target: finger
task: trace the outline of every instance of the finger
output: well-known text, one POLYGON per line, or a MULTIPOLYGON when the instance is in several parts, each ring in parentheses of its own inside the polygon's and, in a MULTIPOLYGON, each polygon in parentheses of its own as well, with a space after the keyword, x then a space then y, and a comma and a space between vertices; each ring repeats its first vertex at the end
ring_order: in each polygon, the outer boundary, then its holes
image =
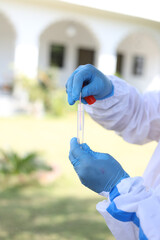
POLYGON ((84 151, 88 152, 92 151, 89 146, 85 143, 84 142, 81 146, 84 151))
POLYGON ((66 91, 68 95, 68 101, 70 105, 73 105, 75 102, 72 96, 73 82, 74 77, 76 73, 80 71, 80 69, 84 66, 79 66, 71 75, 68 79, 68 80, 65 86, 66 86, 66 91))
POLYGON ((75 73, 73 72, 69 78, 66 84, 66 91, 68 95, 68 103, 71 105, 73 105, 75 101, 73 100, 72 96, 72 92, 73 78, 75 73))
POLYGON ((67 83, 65 85, 67 94, 68 92, 72 92, 72 88, 73 80, 74 75, 83 68, 83 65, 80 65, 71 75, 68 79, 67 83))
POLYGON ((69 93, 67 92, 72 92, 72 89, 73 77, 75 73, 73 72, 70 77, 69 77, 67 82, 66 85, 66 92, 69 93))
POLYGON ((95 83, 97 82, 95 80, 91 82, 87 85, 83 87, 82 91, 82 95, 83 99, 84 97, 93 95, 94 96, 98 94, 100 90, 98 89, 100 89, 99 82, 95 83))
POLYGON ((78 164, 79 166, 80 161, 78 159, 74 158, 73 154, 70 152, 69 154, 69 158, 73 166, 76 167, 78 164))
MULTIPOLYGON (((80 92, 82 91, 83 84, 85 81, 89 81, 91 78, 91 74, 89 70, 88 72, 88 69, 84 66, 85 67, 81 68, 81 70, 74 75, 73 83, 72 96, 75 101, 77 101, 78 100, 80 96, 80 92)), ((83 97, 85 97, 84 95, 83 97)))
POLYGON ((75 102, 72 97, 70 93, 68 93, 68 103, 71 105, 73 105, 75 102))
POLYGON ((76 158, 80 160, 85 159, 83 158, 88 157, 89 154, 82 149, 81 145, 77 142, 77 138, 72 138, 70 144, 70 151, 74 158, 76 158))
POLYGON ((104 153, 96 152, 91 149, 86 143, 85 143, 81 145, 83 150, 87 152, 95 158, 98 159, 108 159, 108 154, 104 153))
POLYGON ((83 145, 82 143, 82 149, 88 153, 92 156, 96 158, 96 156, 97 152, 95 152, 92 150, 91 149, 85 142, 83 145))

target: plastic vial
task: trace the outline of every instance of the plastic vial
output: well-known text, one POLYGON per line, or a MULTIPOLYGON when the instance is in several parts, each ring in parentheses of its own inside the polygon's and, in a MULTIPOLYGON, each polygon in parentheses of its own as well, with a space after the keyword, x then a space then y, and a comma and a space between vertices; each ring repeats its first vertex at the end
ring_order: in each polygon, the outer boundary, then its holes
POLYGON ((81 100, 79 104, 78 104, 77 119, 77 135, 78 143, 81 144, 84 142, 84 106, 81 102, 81 100))

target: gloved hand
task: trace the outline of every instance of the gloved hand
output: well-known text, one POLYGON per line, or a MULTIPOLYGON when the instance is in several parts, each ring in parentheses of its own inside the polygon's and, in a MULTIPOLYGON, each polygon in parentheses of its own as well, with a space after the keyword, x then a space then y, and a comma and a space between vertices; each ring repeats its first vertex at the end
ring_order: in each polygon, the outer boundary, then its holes
POLYGON ((72 74, 69 78, 66 84, 66 91, 68 94, 68 101, 70 105, 72 105, 78 100, 80 96, 80 92, 82 92, 82 102, 85 103, 84 97, 86 97, 92 95, 98 100, 103 99, 107 97, 111 94, 113 93, 113 87, 112 83, 103 73, 98 70, 93 66, 89 64, 85 65, 82 65, 77 68, 72 74))
POLYGON ((79 177, 82 184, 94 191, 98 193, 100 193, 103 191, 110 192, 112 189, 121 179, 129 177, 129 175, 125 172, 121 166, 113 157, 108 154, 95 152, 90 149, 87 144, 78 144, 77 139, 78 138, 72 138, 70 144, 70 149, 69 158, 75 170, 79 177))

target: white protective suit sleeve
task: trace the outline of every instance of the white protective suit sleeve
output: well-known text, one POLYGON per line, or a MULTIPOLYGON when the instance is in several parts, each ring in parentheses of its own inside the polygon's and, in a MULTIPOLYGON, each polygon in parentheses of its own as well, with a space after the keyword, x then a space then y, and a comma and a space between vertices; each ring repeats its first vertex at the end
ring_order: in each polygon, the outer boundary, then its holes
MULTIPOLYGON (((160 240, 160 184, 156 184, 153 188, 145 186, 143 177, 137 177, 135 178, 130 178, 124 179, 112 190, 110 194, 103 192, 102 195, 109 198, 97 204, 97 209, 102 215, 111 231, 117 240, 138 240, 136 239, 145 240, 147 239, 152 240, 160 240)), ((158 141, 160 140, 160 92, 149 92, 142 95, 136 89, 120 79, 114 76, 110 76, 114 86, 114 96, 102 100, 96 101, 96 103, 91 106, 85 106, 86 110, 94 120, 106 128, 115 131, 127 141, 132 143, 143 144, 153 140, 158 141)), ((158 166, 160 161, 160 157, 156 157, 153 165, 158 166)), ((156 156, 160 156, 160 143, 156 151, 156 156)), ((154 177, 159 180, 158 174, 160 175, 159 170, 154 177)), ((146 174, 147 177, 150 176, 146 174)))
MULTIPOLYGON (((117 240, 138 240, 136 239, 145 240, 160 240, 160 188, 152 189, 148 189, 144 186, 142 177, 136 177, 134 178, 130 178, 124 179, 116 186, 112 190, 109 195, 109 199, 101 202, 97 204, 97 209, 101 214, 104 218, 108 226, 113 234, 117 240)), ((103 192, 102 195, 107 197, 108 193, 103 192)))
POLYGON ((157 141, 160 140, 160 91, 154 92, 148 92, 144 94, 140 94, 135 88, 129 85, 124 81, 114 76, 109 76, 114 86, 114 95, 110 97, 103 100, 97 100, 92 106, 86 105, 85 109, 90 115, 93 119, 107 129, 114 130, 120 135, 127 141, 133 143, 139 144, 143 144, 153 140, 157 141))

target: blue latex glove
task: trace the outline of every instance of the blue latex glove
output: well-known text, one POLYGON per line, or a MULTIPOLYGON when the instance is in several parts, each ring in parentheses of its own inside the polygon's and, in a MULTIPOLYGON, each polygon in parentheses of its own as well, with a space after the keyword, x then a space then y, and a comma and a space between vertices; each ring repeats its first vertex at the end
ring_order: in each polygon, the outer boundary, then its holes
POLYGON ((129 177, 129 175, 125 172, 121 166, 113 157, 108 154, 95 152, 90 149, 87 144, 81 144, 83 145, 78 144, 77 139, 78 138, 72 138, 70 144, 70 151, 69 158, 75 170, 79 177, 82 184, 94 191, 98 193, 99 193, 103 192, 101 191, 110 192, 112 189, 121 179, 129 177))
POLYGON ((85 65, 82 65, 77 68, 72 74, 69 78, 66 84, 66 91, 68 95, 68 101, 70 105, 72 105, 78 100, 80 96, 80 92, 82 92, 82 102, 85 103, 84 97, 86 97, 92 95, 98 100, 103 99, 113 94, 113 87, 112 83, 103 73, 98 70, 93 66, 89 64, 85 65), (83 86, 84 83, 84 88, 83 86))

